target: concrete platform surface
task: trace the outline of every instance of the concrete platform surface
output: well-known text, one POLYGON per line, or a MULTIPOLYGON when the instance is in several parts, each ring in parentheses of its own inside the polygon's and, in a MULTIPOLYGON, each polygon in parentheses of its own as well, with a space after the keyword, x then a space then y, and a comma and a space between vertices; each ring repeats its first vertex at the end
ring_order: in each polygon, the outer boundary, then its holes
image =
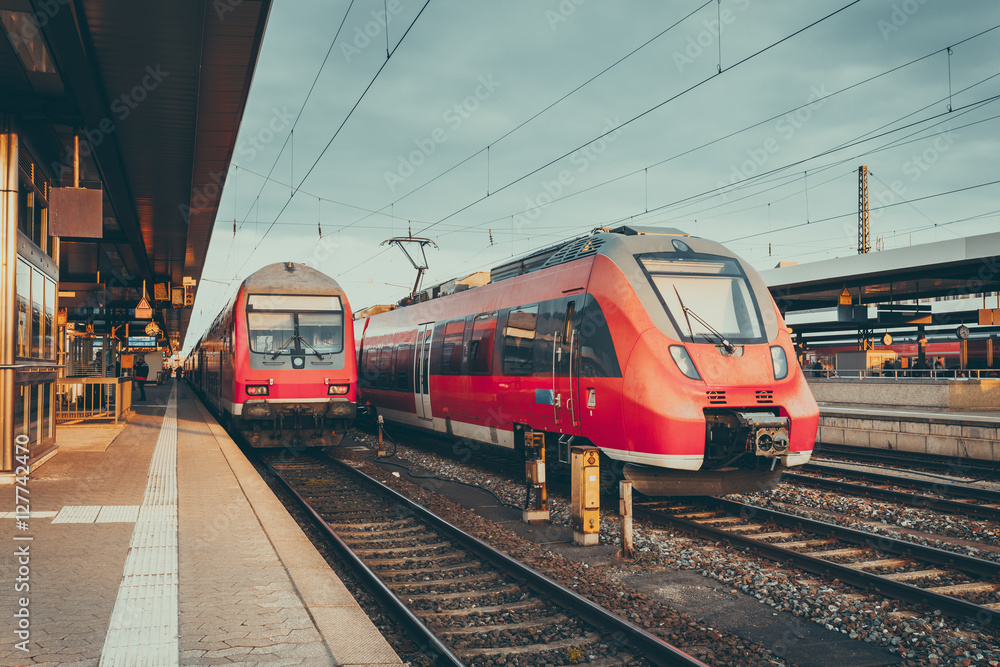
POLYGON ((304 665, 378 665, 403 663, 232 441, 186 386, 172 382, 147 388, 148 402, 136 406, 136 415, 113 441, 90 432, 88 442, 66 447, 27 479, 27 496, 17 483, 0 488, 5 500, 0 519, 9 543, 0 562, 4 584, 0 612, 9 622, 8 640, 0 645, 0 665, 208 665, 233 664, 304 665), (30 503, 30 517, 14 515, 26 497, 30 503))

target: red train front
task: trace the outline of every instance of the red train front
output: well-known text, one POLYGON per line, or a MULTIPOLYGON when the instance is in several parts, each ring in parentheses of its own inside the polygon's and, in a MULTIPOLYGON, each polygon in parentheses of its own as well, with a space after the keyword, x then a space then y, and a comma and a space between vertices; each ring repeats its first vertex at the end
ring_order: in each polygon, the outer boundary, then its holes
POLYGON ((352 313, 345 293, 334 280, 307 265, 287 263, 266 266, 246 279, 232 301, 219 315, 188 357, 184 372, 209 406, 252 447, 332 446, 339 444, 356 413, 357 377, 353 330, 349 325, 352 313))
POLYGON ((719 244, 670 230, 623 227, 586 236, 468 278, 430 288, 397 308, 359 320, 362 400, 372 405, 388 420, 518 450, 525 431, 542 431, 558 460, 568 461, 570 445, 590 442, 622 467, 639 491, 651 495, 694 495, 752 491, 774 487, 782 467, 804 464, 812 454, 819 411, 795 359, 789 334, 758 272, 719 244))

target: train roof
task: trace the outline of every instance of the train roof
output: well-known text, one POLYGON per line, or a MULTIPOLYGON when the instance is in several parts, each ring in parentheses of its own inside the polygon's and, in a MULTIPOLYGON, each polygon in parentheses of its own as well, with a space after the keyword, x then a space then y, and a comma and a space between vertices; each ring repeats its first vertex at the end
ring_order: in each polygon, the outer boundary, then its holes
POLYGON ((272 264, 264 267, 247 277, 244 282, 247 292, 258 294, 293 294, 342 295, 344 291, 334 279, 306 264, 289 262, 272 264))
POLYGON ((492 268, 489 272, 477 272, 467 276, 446 281, 426 288, 391 305, 376 305, 356 313, 355 317, 359 319, 407 306, 493 283, 601 253, 608 254, 613 253, 616 240, 624 241, 627 237, 646 236, 662 236, 684 237, 701 246, 708 244, 728 255, 721 246, 713 242, 697 238, 677 229, 645 226, 621 226, 614 228, 598 228, 585 235, 547 247, 492 268))

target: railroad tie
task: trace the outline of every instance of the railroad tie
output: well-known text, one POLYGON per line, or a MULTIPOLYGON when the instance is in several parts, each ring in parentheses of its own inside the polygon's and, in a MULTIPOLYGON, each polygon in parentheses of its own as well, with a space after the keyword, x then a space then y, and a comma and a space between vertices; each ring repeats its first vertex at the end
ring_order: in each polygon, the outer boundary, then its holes
POLYGON ((905 582, 928 578, 933 578, 952 573, 950 571, 937 569, 924 570, 887 574, 881 576, 896 581, 905 582))
MULTIPOLYGON (((780 543, 774 545, 787 549, 798 549, 817 546, 822 546, 835 543, 835 539, 813 539, 809 540, 804 540, 780 543)), ((794 537, 796 533, 788 532, 773 533, 751 536, 757 539, 783 539, 789 537, 794 537)))
POLYGON ((840 549, 811 551, 802 552, 806 555, 813 556, 826 559, 844 557, 853 557, 863 555, 868 553, 870 549, 864 548, 844 548, 840 549))
POLYGON ((582 637, 563 639, 543 644, 539 644, 493 648, 485 648, 465 649, 457 652, 458 656, 463 659, 472 657, 512 655, 536 653, 575 648, 595 643, 600 639, 600 635, 593 633, 588 633, 582 637))
POLYGON ((862 570, 882 568, 895 568, 908 567, 914 564, 912 560, 897 558, 891 559, 880 559, 851 564, 851 567, 862 570))
POLYGON ((969 583, 941 586, 926 589, 933 592, 946 595, 959 595, 969 593, 990 593, 1000 589, 1000 584, 985 582, 971 582, 969 583))

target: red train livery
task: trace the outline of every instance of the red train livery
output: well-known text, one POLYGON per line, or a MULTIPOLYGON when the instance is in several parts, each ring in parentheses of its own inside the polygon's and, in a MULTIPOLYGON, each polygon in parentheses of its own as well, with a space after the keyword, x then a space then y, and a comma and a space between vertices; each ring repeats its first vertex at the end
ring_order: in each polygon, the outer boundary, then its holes
POLYGON ((350 326, 351 312, 347 297, 335 280, 305 265, 289 263, 266 266, 244 280, 232 302, 220 313, 185 361, 185 375, 210 408, 246 442, 255 447, 330 446, 339 444, 356 413, 357 377, 353 330, 350 326))
POLYGON ((797 363, 790 336, 759 274, 722 245, 671 230, 623 227, 599 231, 473 276, 430 288, 392 307, 374 307, 357 319, 361 401, 377 410, 386 420, 521 451, 526 431, 541 431, 558 460, 568 461, 570 445, 591 443, 622 467, 637 489, 652 496, 739 492, 772 488, 782 468, 808 462, 814 445, 819 411, 797 363))

